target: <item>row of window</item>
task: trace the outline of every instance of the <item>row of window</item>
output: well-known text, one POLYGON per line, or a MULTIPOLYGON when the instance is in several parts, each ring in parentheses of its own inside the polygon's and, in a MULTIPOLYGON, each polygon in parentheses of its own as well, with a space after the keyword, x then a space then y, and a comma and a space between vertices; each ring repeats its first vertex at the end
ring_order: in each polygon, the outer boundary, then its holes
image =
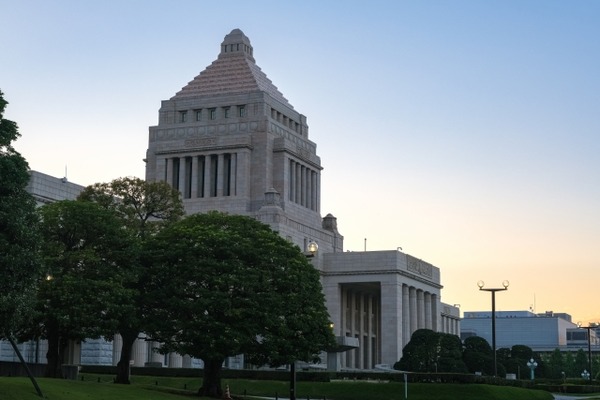
MULTIPOLYGON (((216 120, 219 116, 219 111, 222 118, 232 118, 234 114, 238 117, 243 118, 247 116, 247 110, 246 105, 238 105, 236 106, 216 107, 204 109, 197 109, 191 110, 194 121, 199 122, 207 118, 209 120, 216 120)), ((186 123, 189 119, 190 110, 180 110, 178 113, 178 123, 186 123)))
POLYGON ((271 109, 271 118, 282 124, 287 127, 288 127, 296 132, 300 133, 300 124, 292 119, 286 116, 280 112, 272 108, 271 109))

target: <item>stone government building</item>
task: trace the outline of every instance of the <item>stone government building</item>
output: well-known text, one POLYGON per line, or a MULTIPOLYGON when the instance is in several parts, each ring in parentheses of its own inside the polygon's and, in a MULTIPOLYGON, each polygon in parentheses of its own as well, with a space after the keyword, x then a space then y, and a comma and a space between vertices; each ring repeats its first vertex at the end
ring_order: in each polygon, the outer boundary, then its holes
POLYGON ((265 223, 302 249, 311 241, 317 242, 319 250, 312 263, 321 273, 327 305, 340 345, 352 350, 329 355, 328 366, 334 369, 372 369, 378 364, 392 365, 400 359, 403 347, 416 329, 426 328, 460 335, 459 309, 441 302, 441 285, 439 268, 400 251, 343 252, 343 236, 338 232, 336 218, 330 213, 321 218, 321 161, 316 152, 316 144, 310 140, 306 117, 296 110, 256 64, 251 43, 241 30, 235 29, 223 40, 217 59, 171 98, 162 102, 158 125, 149 128, 149 143, 146 158, 146 179, 150 181, 164 180, 181 192, 186 212, 192 213, 216 210, 252 216, 265 223))
MULTIPOLYGON (((458 308, 441 302, 440 268, 397 250, 383 251, 343 252, 343 236, 338 232, 336 219, 331 213, 321 217, 321 161, 316 152, 316 144, 309 139, 306 117, 296 110, 256 64, 250 41, 241 30, 235 29, 223 40, 217 59, 171 98, 161 102, 158 125, 149 127, 149 142, 145 160, 147 181, 164 180, 180 191, 187 214, 216 210, 255 217, 304 250, 312 240, 318 244, 318 251, 312 262, 321 274, 326 302, 341 351, 327 354, 328 369, 373 369, 382 364, 391 366, 402 357, 402 349, 416 329, 424 328, 460 335, 460 314, 458 308)), ((119 355, 110 342, 100 340, 82 343, 80 353, 75 348, 68 363, 95 364, 116 364, 119 355)), ((137 365, 153 362, 172 367, 200 366, 201 362, 174 354, 163 356, 152 351, 153 343, 139 340, 134 349, 132 364, 137 365)), ((234 357, 227 361, 229 368, 243 368, 243 357, 234 357)), ((0 343, 0 360, 8 356, 0 343)), ((66 198, 64 194, 55 193, 55 200, 66 198)), ((45 176, 48 180, 59 179, 45 176)))

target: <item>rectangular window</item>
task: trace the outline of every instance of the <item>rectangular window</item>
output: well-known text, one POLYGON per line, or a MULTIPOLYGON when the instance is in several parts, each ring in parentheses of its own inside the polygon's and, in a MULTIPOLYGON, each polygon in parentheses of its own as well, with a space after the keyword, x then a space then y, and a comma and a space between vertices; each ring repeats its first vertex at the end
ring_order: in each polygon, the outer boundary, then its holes
POLYGON ((202 110, 200 109, 196 110, 194 110, 195 114, 195 120, 197 121, 201 121, 202 119, 202 110))
POLYGON ((215 120, 216 118, 217 111, 216 108, 211 108, 210 110, 209 108, 209 112, 210 118, 211 120, 215 120))
POLYGON ((244 118, 242 117, 246 117, 246 109, 245 105, 242 105, 238 106, 238 116, 244 118))
POLYGON ((230 107, 225 107, 224 106, 223 111, 224 118, 229 118, 230 116, 230 107))
POLYGON ((181 123, 185 123, 187 120, 187 111, 179 111, 179 122, 181 123))

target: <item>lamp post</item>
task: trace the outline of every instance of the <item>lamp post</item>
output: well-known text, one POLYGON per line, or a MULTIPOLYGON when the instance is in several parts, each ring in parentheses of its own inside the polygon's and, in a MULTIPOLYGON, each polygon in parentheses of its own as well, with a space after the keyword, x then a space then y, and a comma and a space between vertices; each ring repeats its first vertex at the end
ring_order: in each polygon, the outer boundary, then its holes
MULTIPOLYGON (((591 331, 592 329, 596 329, 596 326, 581 326, 581 325, 580 321, 578 324, 578 328, 587 330, 588 353, 588 365, 589 373, 586 369, 587 376, 591 383, 593 380, 592 366, 591 345, 591 331)), ((582 376, 583 378, 583 373, 582 376)))
MULTIPOLYGON (((296 361, 292 361, 290 364, 290 400, 296 400, 296 395, 295 391, 296 383, 296 361)), ((311 240, 307 245, 306 250, 304 254, 307 258, 311 258, 315 256, 317 252, 318 248, 318 244, 311 240)))
POLYGON ((497 376, 497 366, 496 343, 496 337, 495 314, 495 295, 497 291, 503 291, 507 290, 509 285, 509 281, 505 280, 502 282, 503 288, 484 288, 484 282, 480 280, 477 284, 480 291, 486 291, 491 293, 492 305, 492 342, 493 354, 494 372, 494 376, 497 376))
POLYGON ((585 380, 588 380, 589 379, 591 375, 588 371, 584 369, 585 370, 581 373, 581 377, 585 380))
POLYGON ((527 365, 530 369, 530 378, 533 382, 534 378, 534 371, 537 366, 538 366, 537 362, 532 358, 527 362, 527 365))

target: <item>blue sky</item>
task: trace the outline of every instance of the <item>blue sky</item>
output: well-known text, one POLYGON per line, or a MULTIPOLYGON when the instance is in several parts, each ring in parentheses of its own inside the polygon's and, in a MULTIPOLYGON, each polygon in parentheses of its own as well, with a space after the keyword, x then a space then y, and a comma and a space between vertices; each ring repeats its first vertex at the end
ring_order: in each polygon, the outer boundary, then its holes
POLYGON ((348 251, 372 250, 397 248, 442 268, 443 302, 460 304, 463 310, 488 310, 490 297, 477 291, 476 281, 483 279, 490 287, 510 279, 510 290, 497 298, 497 309, 571 312, 575 321, 600 321, 600 309, 595 295, 600 277, 600 115, 600 2, 587 1, 378 1, 365 2, 189 1, 0 1, 0 88, 10 103, 5 116, 18 122, 22 138, 15 144, 34 169, 59 177, 67 170, 70 181, 89 184, 128 175, 143 177, 149 125, 156 125, 161 100, 168 99, 216 58, 222 40, 233 28, 241 28, 251 41, 257 63, 296 109, 308 117, 309 133, 322 159, 322 214, 335 214, 348 251))

